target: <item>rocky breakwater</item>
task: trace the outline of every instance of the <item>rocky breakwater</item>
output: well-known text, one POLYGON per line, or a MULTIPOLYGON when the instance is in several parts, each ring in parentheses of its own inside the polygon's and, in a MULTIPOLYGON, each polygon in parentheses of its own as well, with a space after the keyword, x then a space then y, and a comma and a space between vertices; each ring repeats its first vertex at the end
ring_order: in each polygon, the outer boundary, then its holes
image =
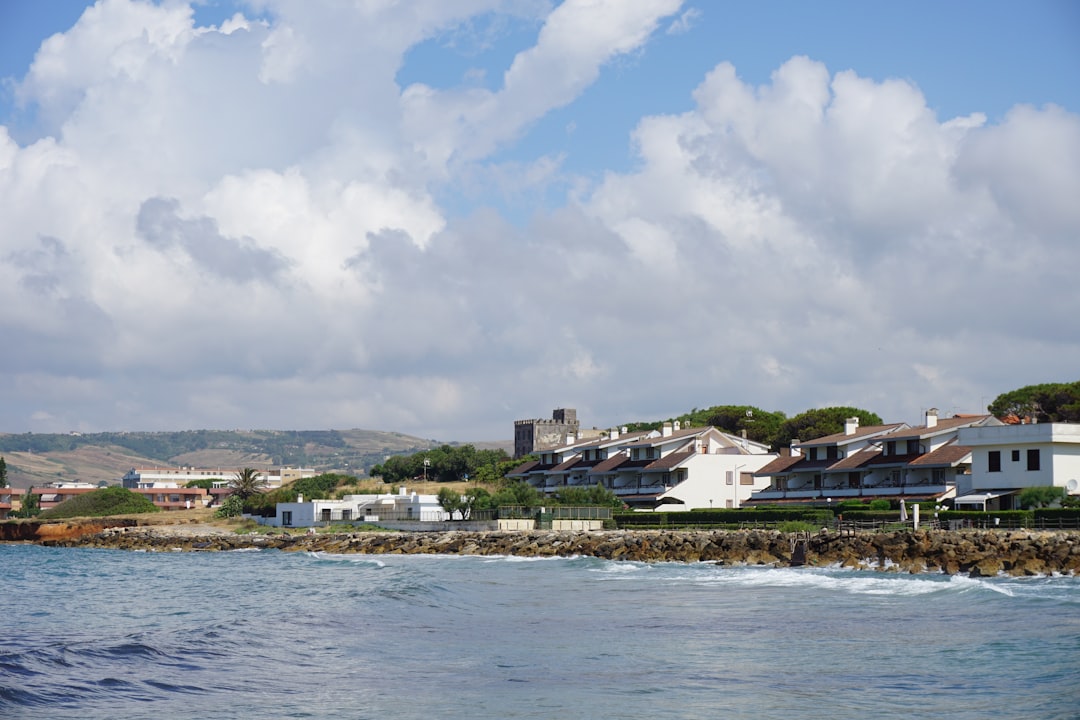
POLYGON ((7 542, 27 541, 38 542, 72 539, 100 533, 110 528, 134 526, 137 522, 127 519, 101 519, 99 520, 74 520, 69 522, 15 521, 0 523, 0 541, 7 542))
POLYGON ((299 535, 172 532, 162 527, 108 528, 96 534, 41 540, 42 544, 63 547, 95 547, 151 551, 225 551, 258 548, 320 553, 501 555, 531 557, 560 556, 587 556, 613 560, 707 562, 729 565, 790 565, 797 541, 805 542, 805 565, 908 572, 964 573, 975 576, 1014 575, 1080 574, 1080 533, 1035 531, 935 531, 841 534, 825 532, 804 536, 759 530, 721 531, 667 531, 661 530, 489 532, 414 532, 299 535))

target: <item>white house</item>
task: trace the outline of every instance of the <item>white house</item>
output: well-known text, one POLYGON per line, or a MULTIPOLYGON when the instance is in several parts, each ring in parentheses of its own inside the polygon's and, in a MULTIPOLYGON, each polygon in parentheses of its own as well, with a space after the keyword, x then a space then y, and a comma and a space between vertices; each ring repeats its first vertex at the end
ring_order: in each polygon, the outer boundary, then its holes
MULTIPOLYGON (((181 487, 194 480, 209 480, 217 485, 224 485, 237 476, 241 468, 196 468, 192 466, 132 468, 121 478, 122 486, 129 489, 139 489, 181 487)), ((310 468, 274 467, 258 471, 260 478, 269 490, 302 478, 315 477, 316 471, 310 468)))
POLYGON ((299 497, 297 502, 277 504, 275 517, 262 520, 263 524, 279 527, 311 527, 322 524, 341 522, 368 521, 373 522, 394 520, 441 521, 450 519, 439 503, 436 495, 423 495, 409 492, 402 486, 397 493, 348 495, 338 500, 325 499, 306 501, 299 497))
POLYGON ((960 432, 959 442, 972 448, 970 484, 955 501, 957 509, 1003 510, 1016 509, 1019 491, 1028 487, 1051 486, 1062 487, 1069 495, 1080 495, 1080 424, 1070 423, 1000 425, 964 428, 960 432))

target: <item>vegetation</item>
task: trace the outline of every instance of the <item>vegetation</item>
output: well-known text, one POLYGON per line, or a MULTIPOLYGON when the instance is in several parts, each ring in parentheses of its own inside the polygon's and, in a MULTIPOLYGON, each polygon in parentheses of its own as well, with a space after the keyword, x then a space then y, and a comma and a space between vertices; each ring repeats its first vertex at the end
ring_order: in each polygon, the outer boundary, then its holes
POLYGON ((1055 486, 1038 486, 1024 488, 1019 494, 1018 498, 1021 509, 1047 508, 1056 505, 1060 506, 1061 502, 1065 497, 1066 493, 1064 488, 1055 486))
POLYGON ((8 488, 8 481, 7 476, 8 474, 6 461, 4 457, 0 455, 0 488, 8 488))
POLYGON ((238 495, 229 495, 222 503, 215 512, 215 517, 222 518, 238 517, 244 513, 244 501, 238 495))
POLYGON ((187 488, 200 488, 206 490, 212 489, 214 484, 214 480, 209 478, 204 478, 200 479, 192 480, 183 485, 187 488))
POLYGON ((112 486, 69 498, 52 508, 41 512, 39 517, 43 519, 56 519, 76 517, 99 517, 143 513, 157 512, 161 510, 144 496, 119 486, 112 486))
POLYGON ((266 486, 266 481, 264 476, 262 476, 258 470, 251 468, 244 468, 236 473, 234 477, 229 481, 229 486, 232 491, 232 495, 244 500, 261 492, 266 486))
POLYGON ((1027 386, 1001 394, 986 408, 997 417, 1013 416, 1020 419, 1029 418, 1042 422, 1080 422, 1080 381, 1069 383, 1046 383, 1027 386))
MULTIPOLYGON (((844 431, 844 420, 851 417, 858 417, 861 425, 882 425, 882 419, 875 413, 852 407, 832 407, 812 409, 788 419, 784 413, 745 405, 719 405, 702 410, 696 408, 674 419, 693 427, 714 426, 730 434, 739 435, 745 431, 748 439, 775 448, 788 446, 793 438, 805 441, 844 431)), ((627 423, 627 429, 633 431, 660 429, 662 422, 627 423)))
POLYGON ((445 444, 438 447, 408 455, 400 455, 389 458, 384 463, 373 465, 369 475, 382 478, 385 483, 396 484, 418 479, 448 482, 472 479, 481 473, 486 479, 497 480, 500 467, 511 468, 515 465, 504 450, 478 450, 472 445, 451 446, 445 444))
POLYGON ((13 517, 20 518, 32 518, 38 516, 41 511, 40 506, 40 497, 33 493, 33 487, 31 487, 20 497, 20 510, 9 514, 13 517))
POLYGON ((359 471, 383 460, 394 453, 417 451, 433 443, 395 433, 356 431, 197 430, 176 432, 116 432, 77 434, 0 434, 0 452, 31 452, 37 454, 72 451, 85 446, 121 448, 141 457, 166 463, 183 455, 210 450, 226 450, 243 456, 263 458, 272 465, 312 467, 318 469, 346 468, 359 471))

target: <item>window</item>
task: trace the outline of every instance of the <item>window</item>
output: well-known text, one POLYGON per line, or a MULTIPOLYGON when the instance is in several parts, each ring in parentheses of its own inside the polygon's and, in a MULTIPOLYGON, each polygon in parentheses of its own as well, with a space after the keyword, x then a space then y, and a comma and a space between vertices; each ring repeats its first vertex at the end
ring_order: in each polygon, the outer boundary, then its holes
POLYGON ((1001 472, 1001 451, 993 450, 988 452, 988 472, 1001 472))
POLYGON ((733 471, 729 470, 730 471, 726 471, 726 485, 734 485, 734 475, 733 471))
POLYGON ((813 447, 809 449, 809 461, 816 461, 818 458, 817 447, 813 447))
POLYGON ((920 451, 919 442, 917 439, 911 439, 907 441, 907 445, 906 452, 910 455, 919 454, 920 451))
POLYGON ((1036 471, 1040 470, 1040 449, 1027 449, 1027 471, 1036 471))
POLYGON ((885 455, 890 456, 896 454, 896 441, 887 441, 885 449, 885 455))
POLYGON ((726 508, 729 509, 733 509, 734 505, 733 500, 729 499, 725 501, 726 503, 726 508))
POLYGON ((282 511, 282 524, 287 527, 292 525, 292 511, 282 511))
POLYGON ((838 450, 837 446, 827 446, 827 459, 832 460, 837 459, 838 455, 838 450))
POLYGON ((748 485, 752 486, 754 483, 754 478, 752 473, 748 472, 740 473, 739 485, 748 485))
POLYGON ((1011 451, 1011 460, 1014 462, 1019 462, 1020 458, 1020 452, 1017 448, 1011 451))

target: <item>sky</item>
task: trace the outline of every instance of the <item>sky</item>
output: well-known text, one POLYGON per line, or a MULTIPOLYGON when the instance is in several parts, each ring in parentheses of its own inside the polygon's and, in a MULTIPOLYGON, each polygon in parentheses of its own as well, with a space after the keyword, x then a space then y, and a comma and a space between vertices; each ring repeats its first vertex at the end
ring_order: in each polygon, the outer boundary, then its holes
POLYGON ((1066 0, 875 3, 735 0, 410 0, 0 1, 0 432, 366 428, 447 441, 507 440, 517 419, 550 418, 553 408, 573 407, 586 428, 659 420, 713 405, 749 405, 793 415, 814 407, 856 406, 897 422, 921 423, 923 411, 981 412, 998 394, 1031 384, 1080 380, 1080 4, 1066 0))

